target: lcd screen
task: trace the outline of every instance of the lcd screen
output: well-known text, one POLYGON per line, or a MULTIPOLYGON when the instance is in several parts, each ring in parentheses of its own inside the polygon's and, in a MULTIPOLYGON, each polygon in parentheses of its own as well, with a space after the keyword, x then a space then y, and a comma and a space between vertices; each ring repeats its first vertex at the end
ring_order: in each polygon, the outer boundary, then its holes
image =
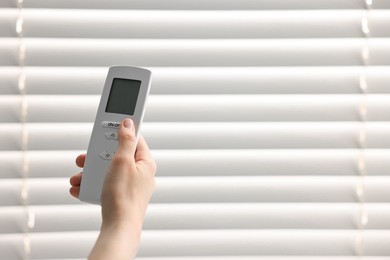
POLYGON ((137 80, 117 78, 114 78, 111 88, 105 112, 122 114, 133 115, 135 109, 140 88, 141 84, 141 81, 137 80))

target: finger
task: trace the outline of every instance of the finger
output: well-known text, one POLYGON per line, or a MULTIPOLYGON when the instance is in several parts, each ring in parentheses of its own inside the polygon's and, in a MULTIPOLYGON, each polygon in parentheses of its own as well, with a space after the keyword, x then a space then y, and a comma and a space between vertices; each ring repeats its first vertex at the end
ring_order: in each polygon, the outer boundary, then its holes
POLYGON ((76 164, 77 166, 82 168, 83 167, 84 167, 85 160, 86 158, 86 154, 80 154, 76 159, 76 164))
POLYGON ((79 198, 80 188, 79 186, 74 186, 70 188, 69 191, 72 196, 76 198, 79 198))
POLYGON ((128 119, 123 120, 119 129, 118 130, 118 141, 119 141, 117 153, 123 153, 129 156, 129 158, 134 158, 136 147, 137 140, 136 140, 134 123, 131 119, 127 118, 128 119))
POLYGON ((138 140, 137 147, 136 151, 135 158, 136 161, 143 160, 148 160, 152 159, 152 156, 149 148, 145 140, 142 135, 140 135, 138 140))
POLYGON ((71 177, 70 180, 70 184, 73 186, 80 186, 81 181, 82 177, 82 174, 80 173, 78 174, 77 174, 71 177))
POLYGON ((145 140, 142 136, 140 136, 138 141, 136 154, 135 156, 135 160, 138 165, 142 164, 150 169, 154 176, 156 173, 157 169, 157 165, 153 158, 148 146, 145 140))

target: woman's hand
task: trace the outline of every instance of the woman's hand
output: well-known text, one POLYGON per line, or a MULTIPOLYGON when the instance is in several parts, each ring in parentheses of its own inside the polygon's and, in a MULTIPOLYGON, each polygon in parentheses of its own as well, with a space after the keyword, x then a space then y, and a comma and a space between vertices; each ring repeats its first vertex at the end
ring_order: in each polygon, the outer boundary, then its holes
MULTIPOLYGON (((103 219, 100 236, 90 256, 91 259, 103 259, 108 256, 111 259, 118 259, 112 256, 116 255, 120 258, 121 252, 134 256, 138 247, 139 238, 146 209, 155 187, 155 182, 154 178, 156 170, 156 164, 144 139, 141 135, 137 143, 135 135, 134 124, 130 119, 124 119, 118 131, 118 148, 112 160, 105 178, 101 195, 102 217, 103 219), (136 244, 136 248, 129 253, 129 244, 136 244), (110 250, 109 254, 103 250, 110 250), (115 236, 110 238, 106 236, 115 236)), ((70 177, 70 194, 78 199, 82 173, 70 177)), ((76 165, 83 168, 86 155, 81 153, 76 159, 76 165)))

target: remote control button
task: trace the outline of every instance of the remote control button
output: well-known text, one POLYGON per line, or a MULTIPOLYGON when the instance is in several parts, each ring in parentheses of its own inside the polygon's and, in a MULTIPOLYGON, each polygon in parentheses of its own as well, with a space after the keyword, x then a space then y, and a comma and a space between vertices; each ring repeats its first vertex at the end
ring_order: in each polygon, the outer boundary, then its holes
POLYGON ((111 128, 113 128, 118 129, 120 125, 120 122, 107 121, 103 121, 101 124, 102 127, 111 128))
POLYGON ((106 134, 105 132, 105 137, 110 140, 110 139, 114 140, 118 140, 118 133, 116 132, 107 132, 106 134))
POLYGON ((106 152, 101 152, 103 153, 99 154, 99 157, 105 160, 112 160, 112 159, 114 155, 114 153, 106 152))

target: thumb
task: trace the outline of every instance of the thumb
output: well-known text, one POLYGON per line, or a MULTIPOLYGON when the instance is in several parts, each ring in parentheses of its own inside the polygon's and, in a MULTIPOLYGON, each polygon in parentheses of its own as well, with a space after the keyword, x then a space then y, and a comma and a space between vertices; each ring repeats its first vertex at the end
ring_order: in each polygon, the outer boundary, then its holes
POLYGON ((130 158, 134 158, 134 156, 136 149, 137 143, 137 139, 135 133, 135 129, 134 122, 129 118, 127 118, 122 121, 121 125, 118 130, 118 139, 119 143, 118 146, 117 153, 123 153, 130 157, 130 158))

